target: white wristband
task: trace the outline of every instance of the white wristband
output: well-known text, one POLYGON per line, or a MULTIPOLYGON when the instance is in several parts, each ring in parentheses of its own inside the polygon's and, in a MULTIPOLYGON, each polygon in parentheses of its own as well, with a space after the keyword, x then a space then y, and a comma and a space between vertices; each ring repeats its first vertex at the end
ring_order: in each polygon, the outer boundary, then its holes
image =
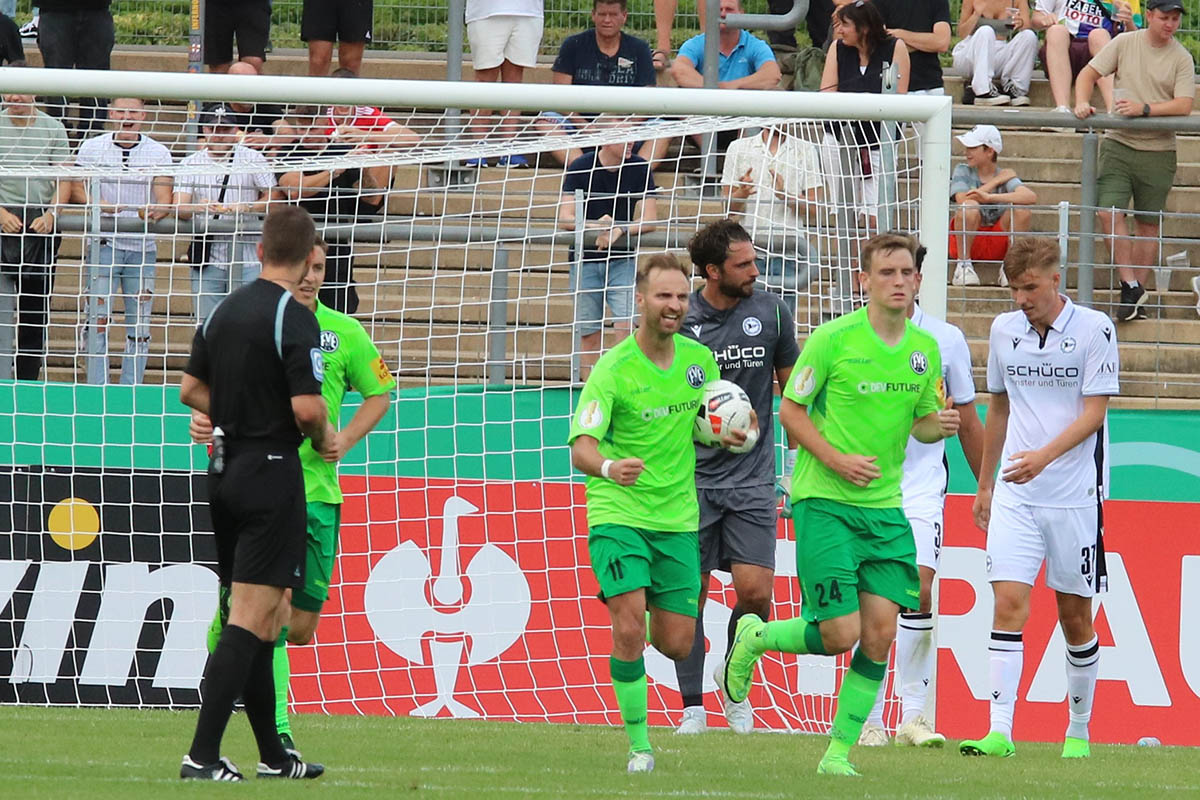
POLYGON ((793 473, 797 458, 797 449, 787 449, 785 452, 785 456, 783 462, 783 474, 790 477, 793 473))
POLYGON ((606 479, 612 479, 610 475, 610 469, 614 461, 611 459, 606 459, 602 464, 600 470, 601 475, 606 479))

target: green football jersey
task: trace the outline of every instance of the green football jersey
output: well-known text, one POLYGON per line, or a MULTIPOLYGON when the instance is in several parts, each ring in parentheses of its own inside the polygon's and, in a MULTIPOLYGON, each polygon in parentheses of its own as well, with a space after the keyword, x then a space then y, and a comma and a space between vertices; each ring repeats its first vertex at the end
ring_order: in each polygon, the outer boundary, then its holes
POLYGON ((695 482, 695 450, 692 435, 705 383, 720 378, 714 355, 705 345, 676 334, 674 363, 663 371, 645 356, 632 335, 601 356, 584 386, 569 430, 569 443, 584 434, 598 439, 600 452, 608 459, 642 458, 645 468, 634 485, 628 488, 603 477, 588 476, 586 483, 588 526, 610 523, 661 531, 697 531, 699 512, 695 482))
MULTIPOLYGON (((325 365, 322 394, 328 408, 330 422, 338 428, 344 396, 349 387, 357 391, 365 398, 383 394, 395 387, 395 381, 365 329, 355 318, 318 303, 315 314, 321 330, 320 343, 325 365)), ((304 476, 307 502, 342 503, 343 499, 338 479, 336 465, 325 462, 313 448, 310 440, 305 440, 299 450, 304 476)))
POLYGON ((905 450, 914 420, 941 409, 941 358, 935 338, 908 320, 902 340, 894 347, 886 346, 870 325, 866 307, 815 328, 807 340, 783 395, 807 408, 816 428, 835 449, 846 454, 874 455, 882 476, 864 487, 854 485, 821 463, 817 458, 801 447, 793 474, 792 499, 822 498, 865 507, 888 508, 902 506, 901 481, 905 450))

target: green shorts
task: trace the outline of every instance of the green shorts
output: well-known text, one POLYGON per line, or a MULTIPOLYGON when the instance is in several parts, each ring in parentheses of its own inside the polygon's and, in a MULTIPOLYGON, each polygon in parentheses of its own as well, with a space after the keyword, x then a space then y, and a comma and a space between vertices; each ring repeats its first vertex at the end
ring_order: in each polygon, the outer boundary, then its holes
POLYGON ((697 617, 700 586, 700 558, 697 532, 662 532, 614 524, 599 524, 589 529, 588 547, 592 568, 605 597, 613 597, 639 589, 646 589, 647 604, 664 610, 693 617, 697 617))
POLYGON ((1165 209, 1166 201, 1175 177, 1177 161, 1176 151, 1146 151, 1138 150, 1106 137, 1100 142, 1097 187, 1099 208, 1127 209, 1132 198, 1135 220, 1146 223, 1159 223, 1158 212, 1165 209))
POLYGON ((843 616, 858 611, 860 590, 890 599, 904 609, 918 608, 920 586, 913 532, 902 508, 865 508, 824 499, 807 498, 793 504, 799 579, 802 595, 802 615, 808 622, 818 622, 843 616))
POLYGON ((319 613, 329 594, 329 587, 336 557, 340 519, 341 505, 322 502, 308 502, 307 507, 307 526, 305 580, 303 588, 293 590, 292 605, 301 610, 319 613))

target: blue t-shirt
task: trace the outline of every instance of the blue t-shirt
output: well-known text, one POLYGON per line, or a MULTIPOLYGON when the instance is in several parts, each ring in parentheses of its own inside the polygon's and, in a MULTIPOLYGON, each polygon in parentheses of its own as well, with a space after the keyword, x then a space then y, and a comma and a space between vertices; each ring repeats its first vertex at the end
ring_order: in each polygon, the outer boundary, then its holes
MULTIPOLYGON (((639 156, 633 155, 615 168, 607 168, 597 162, 598 151, 591 151, 570 162, 565 173, 562 188, 563 194, 573 194, 577 188, 584 191, 585 220, 597 220, 608 214, 618 226, 632 223, 636 204, 657 189, 649 163, 639 156)), ((610 251, 585 250, 583 260, 606 260, 609 255, 616 252, 629 252, 629 236, 621 236, 610 251)), ((569 258, 574 262, 574 248, 571 247, 569 258)))
POLYGON ((610 56, 601 51, 597 43, 594 28, 566 38, 562 43, 557 57, 552 67, 553 72, 571 75, 573 85, 624 86, 654 86, 657 82, 650 47, 641 39, 622 33, 618 50, 614 56, 610 56))
MULTIPOLYGON (((767 43, 744 30, 740 34, 738 43, 730 55, 719 54, 718 80, 722 82, 740 79, 755 74, 764 63, 776 61, 773 51, 767 43)), ((692 61, 697 71, 703 72, 705 34, 700 34, 689 39, 680 47, 678 54, 692 61)))

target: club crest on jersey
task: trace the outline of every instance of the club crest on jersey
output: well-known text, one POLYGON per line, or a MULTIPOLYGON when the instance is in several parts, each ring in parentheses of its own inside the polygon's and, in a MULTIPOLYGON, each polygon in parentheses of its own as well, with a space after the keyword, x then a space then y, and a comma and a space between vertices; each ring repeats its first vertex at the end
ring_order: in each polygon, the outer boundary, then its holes
POLYGON ((579 410, 578 423, 581 428, 588 429, 593 429, 599 426, 603 420, 603 414, 600 409, 598 401, 592 400, 579 410))
POLYGON ((320 336, 320 347, 322 351, 331 353, 336 351, 340 344, 340 340, 338 336, 334 331, 322 330, 320 336))
POLYGON ((1064 337, 1060 344, 1060 350, 1065 354, 1071 354, 1076 348, 1077 344, 1075 339, 1071 337, 1064 337))
POLYGON ((706 383, 706 372, 702 366, 694 364, 687 368, 686 375, 686 380, 691 387, 697 389, 701 388, 706 383))
POLYGON ((760 334, 762 330, 762 323, 757 317, 749 316, 744 319, 742 323, 742 328, 744 333, 749 336, 756 336, 760 334))
POLYGON ((928 369, 928 360, 925 354, 920 351, 914 351, 910 356, 910 366, 914 373, 918 375, 923 375, 928 369))
POLYGON ((811 394, 815 387, 815 374, 812 366, 805 366, 800 371, 795 378, 794 385, 795 392, 802 397, 811 394))

